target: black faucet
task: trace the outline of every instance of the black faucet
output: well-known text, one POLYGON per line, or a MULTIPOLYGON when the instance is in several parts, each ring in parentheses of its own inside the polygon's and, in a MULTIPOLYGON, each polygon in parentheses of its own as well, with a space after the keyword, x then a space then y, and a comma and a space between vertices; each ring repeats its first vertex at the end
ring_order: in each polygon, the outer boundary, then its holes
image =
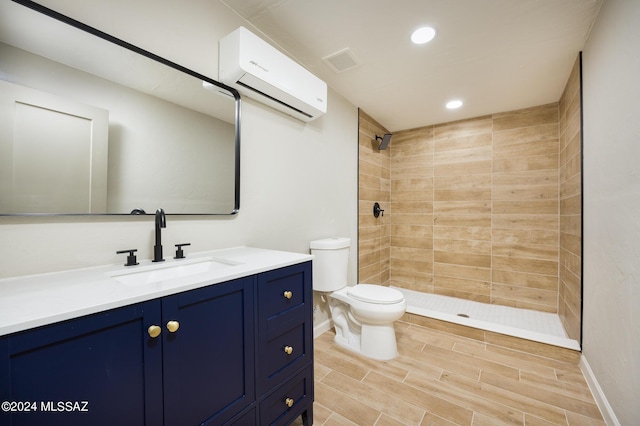
POLYGON ((161 240, 161 228, 166 228, 166 218, 164 210, 161 208, 156 211, 155 216, 155 238, 154 255, 153 262, 160 262, 164 261, 163 254, 163 250, 161 240))

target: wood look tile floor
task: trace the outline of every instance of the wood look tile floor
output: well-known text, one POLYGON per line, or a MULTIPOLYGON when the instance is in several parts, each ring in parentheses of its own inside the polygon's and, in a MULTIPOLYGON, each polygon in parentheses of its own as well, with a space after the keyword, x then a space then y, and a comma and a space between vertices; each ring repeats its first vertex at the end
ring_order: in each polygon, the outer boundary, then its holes
POLYGON ((314 426, 355 425, 528 425, 605 425, 578 365, 524 353, 400 321, 395 323, 400 356, 387 362, 371 360, 335 345, 333 328, 315 339, 315 387, 314 426))

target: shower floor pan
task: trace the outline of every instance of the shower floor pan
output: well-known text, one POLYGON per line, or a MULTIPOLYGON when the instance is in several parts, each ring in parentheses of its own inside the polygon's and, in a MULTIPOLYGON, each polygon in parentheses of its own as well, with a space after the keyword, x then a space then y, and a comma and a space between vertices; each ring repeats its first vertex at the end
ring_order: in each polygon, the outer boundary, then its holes
POLYGON ((413 314, 516 337, 579 351, 580 347, 578 342, 567 337, 558 314, 477 302, 468 300, 393 287, 403 293, 407 303, 407 312, 413 314))

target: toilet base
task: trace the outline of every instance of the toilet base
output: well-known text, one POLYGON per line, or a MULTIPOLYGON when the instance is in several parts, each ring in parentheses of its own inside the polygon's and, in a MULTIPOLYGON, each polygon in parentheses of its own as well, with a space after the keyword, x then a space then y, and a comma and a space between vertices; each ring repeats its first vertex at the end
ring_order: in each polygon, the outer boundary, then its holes
POLYGON ((398 354, 396 337, 393 323, 386 325, 370 325, 362 324, 361 347, 361 354, 377 360, 389 360, 395 358, 398 354))
POLYGON ((383 361, 394 359, 398 356, 397 344, 394 325, 370 325, 362 324, 361 332, 360 336, 351 335, 348 338, 337 332, 334 341, 337 345, 370 358, 383 361))
POLYGON ((336 329, 336 334, 334 338, 334 342, 339 346, 354 352, 360 353, 360 336, 353 336, 353 335, 348 338, 339 334, 336 329))

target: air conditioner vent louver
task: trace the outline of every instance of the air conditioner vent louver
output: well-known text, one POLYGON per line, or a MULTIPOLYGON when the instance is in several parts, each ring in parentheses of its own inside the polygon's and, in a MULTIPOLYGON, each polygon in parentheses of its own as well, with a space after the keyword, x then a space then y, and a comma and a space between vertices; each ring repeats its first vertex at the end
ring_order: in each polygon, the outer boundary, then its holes
POLYGON ((267 94, 245 84, 238 80, 237 84, 257 94, 265 97, 275 102, 280 104, 284 107, 291 110, 295 111, 313 120, 313 116, 305 112, 283 102, 267 94))
POLYGON ((312 121, 327 112, 327 85, 307 70, 245 28, 242 26, 219 41, 219 79, 223 83, 236 88, 239 92, 249 97, 306 122, 312 121))

